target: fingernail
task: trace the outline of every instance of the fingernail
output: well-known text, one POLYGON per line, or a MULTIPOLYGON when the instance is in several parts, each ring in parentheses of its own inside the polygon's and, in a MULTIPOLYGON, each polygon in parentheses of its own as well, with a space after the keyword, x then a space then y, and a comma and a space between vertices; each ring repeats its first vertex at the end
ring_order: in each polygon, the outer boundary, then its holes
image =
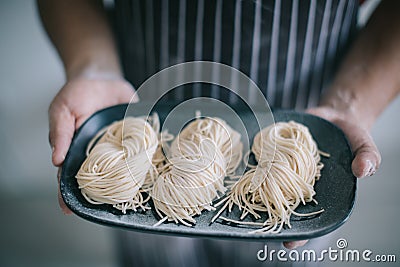
POLYGON ((374 165, 370 160, 366 160, 367 164, 367 168, 364 171, 364 176, 373 176, 371 175, 375 174, 376 170, 374 165))
POLYGON ((51 148, 53 154, 55 150, 55 147, 53 146, 51 148))

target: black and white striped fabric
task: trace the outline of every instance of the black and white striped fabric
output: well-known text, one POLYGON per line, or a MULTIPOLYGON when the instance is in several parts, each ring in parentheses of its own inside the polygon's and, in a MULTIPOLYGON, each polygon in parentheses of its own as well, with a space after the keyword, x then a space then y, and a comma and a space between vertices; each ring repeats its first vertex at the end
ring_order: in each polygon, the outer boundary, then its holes
MULTIPOLYGON (((261 88, 271 106, 302 109, 317 104, 322 90, 329 85, 337 63, 355 30, 358 6, 358 0, 309 0, 305 1, 287 0, 133 0, 115 0, 115 21, 122 59, 127 79, 137 86, 153 74, 166 67, 179 63, 197 60, 213 61, 229 65, 245 73, 261 88)), ((225 96, 217 86, 201 90, 199 86, 193 86, 190 93, 187 88, 178 88, 170 99, 181 100, 190 96, 209 96, 227 101, 235 99, 231 96, 225 96)), ((247 101, 251 102, 255 96, 249 95, 247 101)))

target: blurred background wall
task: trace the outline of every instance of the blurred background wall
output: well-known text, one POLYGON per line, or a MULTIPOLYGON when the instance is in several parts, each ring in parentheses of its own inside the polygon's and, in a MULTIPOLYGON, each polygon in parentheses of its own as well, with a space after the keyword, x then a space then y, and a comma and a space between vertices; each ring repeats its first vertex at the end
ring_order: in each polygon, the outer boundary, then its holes
POLYGON ((56 168, 51 165, 51 151, 48 142, 48 131, 47 110, 50 102, 64 82, 64 76, 61 62, 42 29, 36 9, 36 2, 31 0, 0 1, 0 214, 0 266, 115 266, 115 261, 112 236, 109 229, 85 221, 75 216, 64 216, 58 207, 57 194, 56 168))
MULTIPOLYGON (((57 196, 56 170, 51 164, 50 148, 48 144, 48 133, 47 110, 49 103, 64 82, 64 77, 61 62, 42 29, 36 10, 35 2, 27 0, 1 0, 0 5, 0 241, 0 266, 116 266, 117 262, 112 229, 100 226, 83 220, 75 216, 64 216, 58 207, 57 196)), ((396 254, 400 262, 400 233, 397 222, 400 218, 398 196, 400 192, 399 164, 400 160, 400 119, 400 98, 397 98, 382 115, 374 127, 372 133, 382 153, 383 161, 382 167, 375 176, 360 181, 355 210, 347 223, 329 236, 333 246, 338 238, 346 238, 350 248, 369 249, 377 253, 396 254)), ((378 1, 370 0, 361 11, 360 24, 364 23, 378 1)), ((322 266, 333 266, 335 263, 326 263, 322 266)))

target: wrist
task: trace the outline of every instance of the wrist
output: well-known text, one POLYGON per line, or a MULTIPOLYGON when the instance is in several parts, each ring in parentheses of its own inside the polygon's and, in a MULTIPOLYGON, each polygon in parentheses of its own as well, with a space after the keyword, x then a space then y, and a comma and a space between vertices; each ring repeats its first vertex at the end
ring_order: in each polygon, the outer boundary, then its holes
POLYGON ((345 120, 354 120, 362 127, 366 129, 370 129, 376 119, 374 109, 370 105, 370 101, 365 101, 362 97, 358 95, 356 90, 349 89, 345 88, 339 89, 336 87, 332 87, 324 96, 321 101, 320 106, 330 110, 338 116, 345 120))
POLYGON ((333 105, 326 104, 326 105, 322 104, 317 107, 323 113, 323 117, 333 122, 338 121, 346 121, 356 123, 359 127, 364 129, 368 131, 370 130, 374 122, 374 118, 367 114, 362 113, 352 106, 345 108, 340 107, 333 105))
POLYGON ((107 80, 113 80, 124 79, 122 71, 118 61, 114 60, 107 61, 106 59, 102 60, 98 58, 95 60, 80 60, 69 64, 65 66, 67 82, 74 79, 87 79, 92 80, 96 79, 107 80))

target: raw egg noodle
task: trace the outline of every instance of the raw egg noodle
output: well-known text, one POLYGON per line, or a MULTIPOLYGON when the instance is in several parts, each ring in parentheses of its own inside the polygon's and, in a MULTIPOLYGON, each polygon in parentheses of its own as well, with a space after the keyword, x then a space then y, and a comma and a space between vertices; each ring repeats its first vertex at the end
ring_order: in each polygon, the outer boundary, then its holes
POLYGON ((203 210, 215 210, 211 203, 217 198, 226 192, 226 188, 224 184, 224 178, 229 175, 233 175, 240 163, 242 158, 243 145, 240 139, 241 135, 235 131, 224 121, 218 118, 198 118, 187 125, 178 135, 170 146, 170 156, 167 160, 164 170, 161 172, 154 185, 151 194, 156 212, 162 219, 155 225, 159 225, 165 221, 171 221, 189 226, 191 226, 197 222, 193 217, 201 214, 203 210))
POLYGON ((240 225, 251 225, 260 227, 250 233, 279 233, 285 225, 291 228, 290 219, 292 214, 299 216, 309 216, 321 213, 323 209, 311 213, 299 214, 295 210, 299 205, 314 201, 315 192, 314 187, 315 181, 319 179, 323 164, 320 160, 320 155, 329 156, 328 154, 320 152, 307 127, 299 123, 291 122, 280 122, 263 129, 255 136, 251 150, 254 154, 258 166, 250 166, 248 171, 234 184, 227 196, 214 206, 224 205, 212 219, 213 222, 219 218, 223 221, 233 222, 240 225), (238 207, 242 215, 236 220, 221 216, 224 209, 231 213, 234 206, 238 207), (267 213, 267 219, 263 222, 257 222, 243 221, 249 214, 256 219, 261 219, 261 213, 267 213))
POLYGON ((157 175, 157 168, 161 163, 161 151, 159 147, 159 135, 160 124, 157 114, 153 114, 147 121, 144 117, 127 117, 123 120, 115 122, 102 130, 90 141, 86 151, 87 157, 81 166, 76 176, 77 181, 82 194, 89 203, 96 204, 110 204, 115 208, 122 211, 125 214, 127 210, 131 209, 136 211, 139 207, 143 210, 150 209, 146 204, 150 197, 145 198, 142 193, 150 188, 157 175))
POLYGON ((211 221, 219 220, 258 227, 250 233, 279 233, 285 225, 291 228, 290 219, 292 214, 299 216, 309 216, 321 213, 323 209, 311 213, 301 214, 295 211, 298 206, 312 201, 316 203, 314 185, 319 178, 323 166, 320 155, 329 156, 319 150, 307 127, 297 122, 280 122, 263 129, 255 136, 251 150, 255 157, 257 165, 247 164, 248 170, 230 186, 224 181, 226 177, 235 177, 235 173, 243 158, 243 147, 240 134, 234 130, 221 118, 197 118, 186 126, 175 138, 166 131, 161 132, 159 119, 156 113, 148 117, 127 117, 123 120, 115 122, 102 130, 89 142, 86 152, 87 156, 76 176, 81 193, 88 202, 94 204, 110 204, 125 214, 127 210, 150 209, 146 202, 152 197, 155 210, 161 219, 155 226, 159 225, 167 221, 190 226, 196 223, 194 216, 199 215, 205 210, 214 211, 218 206, 222 206, 211 221), (242 213, 238 219, 228 218, 220 215, 226 210, 230 213, 236 205, 242 213), (268 215, 266 221, 245 221, 248 214, 259 220, 262 214, 268 215), (227 195, 214 206, 213 202, 228 191, 227 195))

